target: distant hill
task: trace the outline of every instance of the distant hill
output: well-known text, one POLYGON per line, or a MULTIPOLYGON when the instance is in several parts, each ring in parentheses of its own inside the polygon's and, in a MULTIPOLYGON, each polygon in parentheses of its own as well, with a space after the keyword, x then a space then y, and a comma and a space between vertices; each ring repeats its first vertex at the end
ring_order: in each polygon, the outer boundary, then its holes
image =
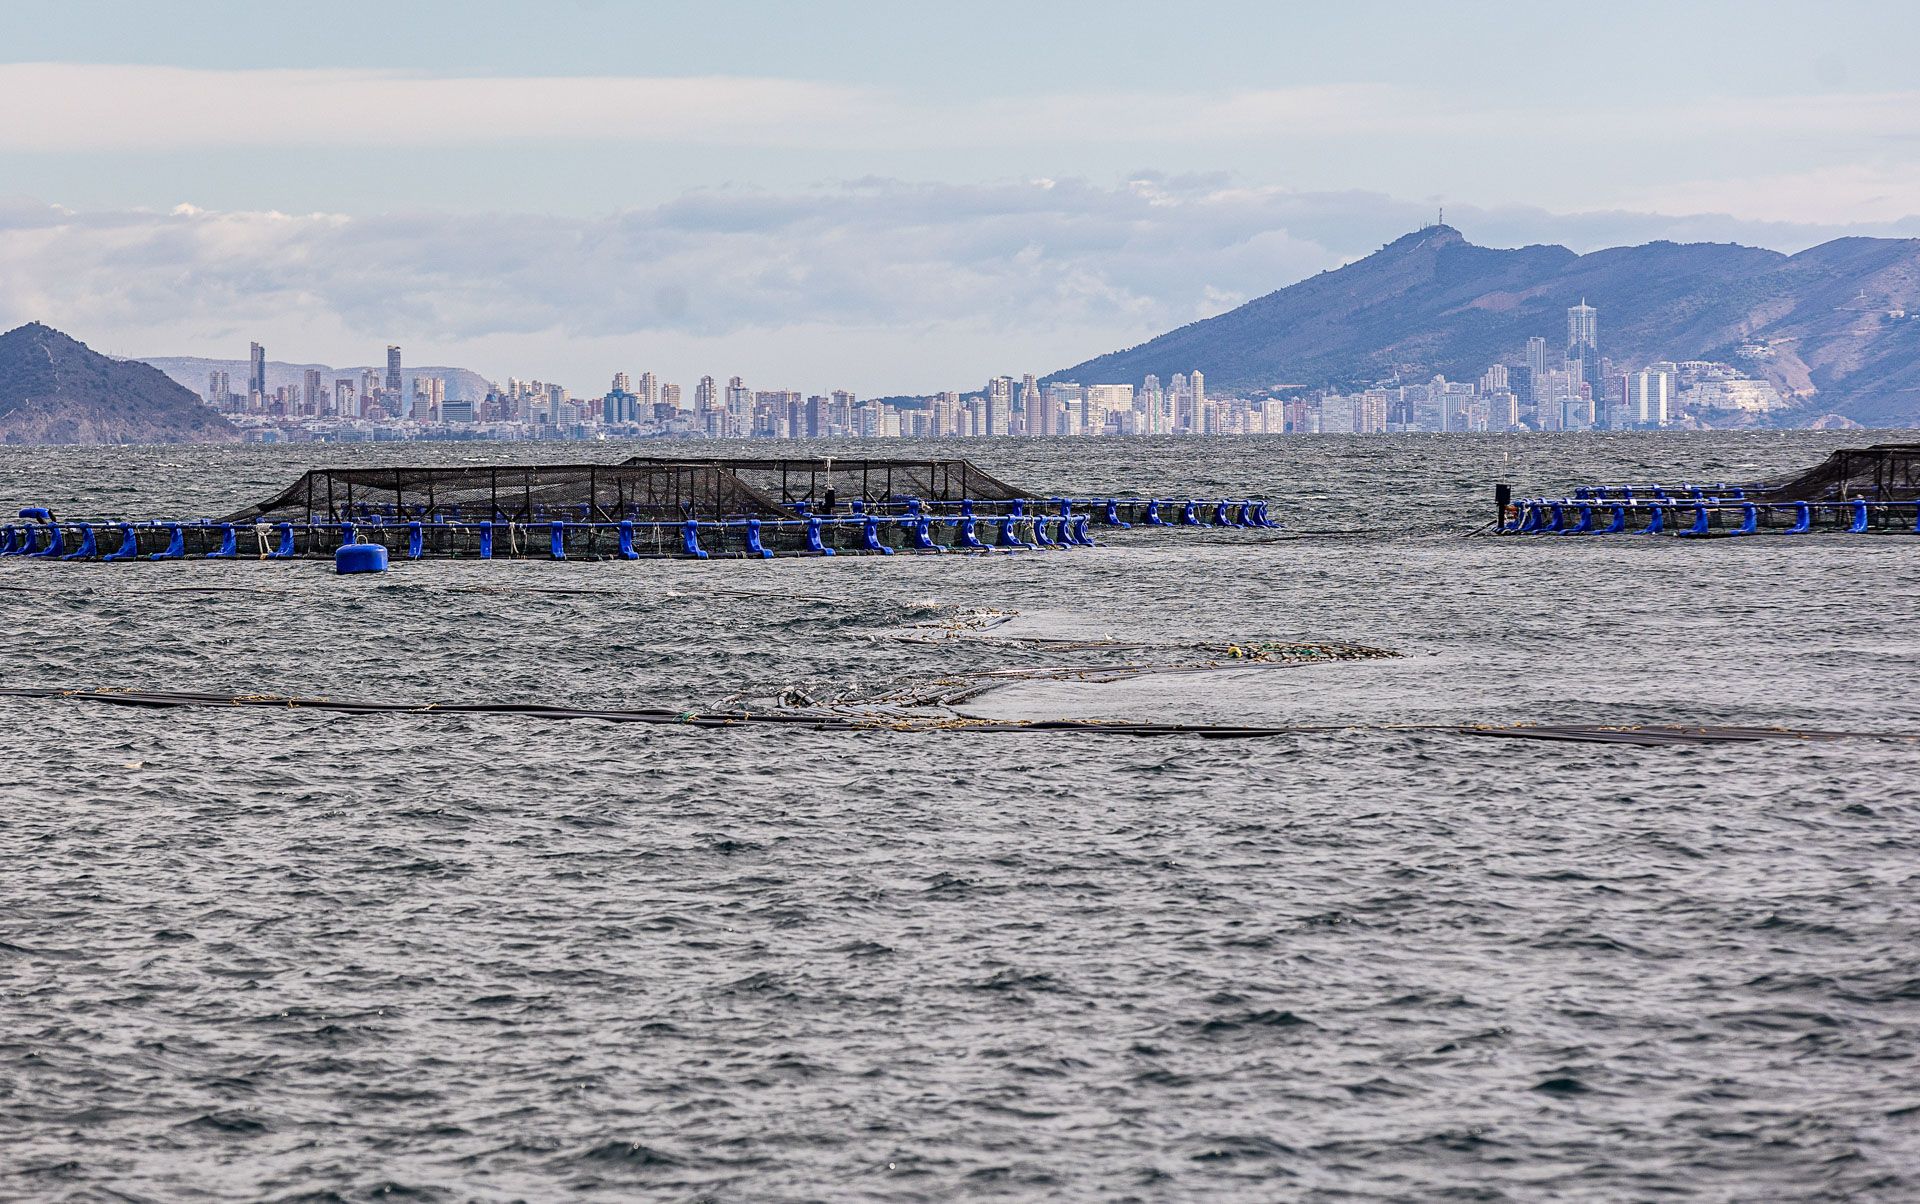
POLYGON ((1471 245, 1452 227, 1437 226, 1407 235, 1371 255, 1128 349, 1083 362, 1048 377, 1088 383, 1136 383, 1146 374, 1204 371, 1210 392, 1254 390, 1278 383, 1345 387, 1391 377, 1474 380, 1492 363, 1522 364, 1528 336, 1544 335, 1556 356, 1565 348, 1566 308, 1583 300, 1599 309, 1600 350, 1623 367, 1658 360, 1712 359, 1736 363, 1803 401, 1806 417, 1832 412, 1873 425, 1912 425, 1920 409, 1920 241, 1847 237, 1792 255, 1735 245, 1655 243, 1579 255, 1558 245, 1495 250, 1471 245), (1764 342, 1769 352, 1742 359, 1742 345, 1764 342))
MULTIPOLYGON (((198 395, 205 396, 210 372, 227 371, 231 387, 237 392, 245 393, 249 361, 192 357, 140 357, 139 361, 153 366, 198 395)), ((458 367, 406 366, 403 371, 407 393, 411 395, 414 378, 439 377, 446 381, 445 395, 448 399, 479 401, 484 399, 491 386, 487 379, 472 371, 458 367)), ((305 372, 310 369, 320 370, 326 386, 330 388, 336 379, 350 378, 358 382, 360 373, 370 366, 384 379, 385 365, 337 368, 321 363, 300 364, 269 360, 266 365, 267 385, 269 391, 285 386, 303 386, 305 372)))
POLYGON ((201 402, 197 396, 148 365, 117 360, 98 353, 55 329, 35 321, 0 335, 0 441, 15 444, 133 444, 237 441, 241 436, 228 420, 201 402))

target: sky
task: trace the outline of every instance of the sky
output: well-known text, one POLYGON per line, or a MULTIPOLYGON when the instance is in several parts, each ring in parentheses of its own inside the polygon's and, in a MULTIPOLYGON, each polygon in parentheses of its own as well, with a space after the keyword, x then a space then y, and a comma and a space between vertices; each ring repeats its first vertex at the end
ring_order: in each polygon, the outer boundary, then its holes
POLYGON ((1358 257, 1439 216, 1483 246, 1557 242, 1581 251, 1657 239, 1740 242, 1793 252, 1840 235, 1920 236, 1920 4, 1879 2, 1331 3, 1026 0, 1022 3, 474 2, 0 2, 0 329, 41 319, 110 354, 242 357, 254 339, 282 360, 367 364, 398 342, 409 360, 557 381, 596 395, 617 370, 683 381, 740 374, 752 388, 853 388, 866 395, 974 388, 992 374, 1046 373, 1209 315, 1358 257))

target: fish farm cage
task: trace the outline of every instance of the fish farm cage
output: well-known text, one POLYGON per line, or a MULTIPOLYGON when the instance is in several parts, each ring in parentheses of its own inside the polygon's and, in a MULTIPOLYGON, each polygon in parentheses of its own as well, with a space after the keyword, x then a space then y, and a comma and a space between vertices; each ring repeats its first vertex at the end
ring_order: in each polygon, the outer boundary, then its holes
POLYGON ((1656 484, 1587 484, 1562 495, 1511 499, 1502 488, 1495 494, 1499 515, 1493 532, 1503 535, 1575 535, 1664 534, 1689 537, 1808 534, 1823 531, 1857 534, 1920 534, 1920 444, 1887 444, 1835 451, 1821 464, 1791 476, 1761 482, 1668 485, 1656 484))
POLYGON ((615 464, 345 468, 312 470, 270 498, 217 518, 171 520, 57 516, 47 507, 26 507, 0 531, 0 557, 111 562, 142 560, 335 558, 344 568, 349 554, 384 567, 390 558, 648 559, 1010 552, 1097 546, 1092 528, 1195 531, 1276 529, 1267 501, 1256 498, 1079 497, 1021 489, 964 460, 848 459, 683 459, 635 457, 615 464))

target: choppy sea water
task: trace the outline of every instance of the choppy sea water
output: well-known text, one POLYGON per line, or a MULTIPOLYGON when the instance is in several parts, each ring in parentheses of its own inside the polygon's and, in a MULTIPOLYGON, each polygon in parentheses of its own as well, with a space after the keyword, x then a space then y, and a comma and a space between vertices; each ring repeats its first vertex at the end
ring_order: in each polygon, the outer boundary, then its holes
MULTIPOLYGON (((1402 653, 1393 659, 1007 686, 964 705, 971 714, 1354 725, 1350 730, 1254 741, 903 732, 711 731, 481 716, 356 718, 294 711, 142 711, 70 702, 0 699, 0 1197, 28 1199, 1315 1199, 1911 1199, 1920 1194, 1920 745, 1866 741, 1636 749, 1378 729, 1416 723, 1709 722, 1913 733, 1920 539, 1831 536, 1708 541, 1460 538, 1489 517, 1492 480, 1549 490, 1592 478, 1726 479, 1796 468, 1881 433, 841 444, 839 453, 959 452, 1038 490, 1266 493, 1288 531, 1205 541, 1120 534, 1107 549, 1042 555, 754 562, 432 563, 346 580, 319 564, 0 565, 8 684, 710 708, 737 697, 880 697, 916 681, 1064 658, 1021 637, 1136 640, 1157 658, 1218 641, 1353 641, 1402 653)), ((626 447, 487 446, 0 451, 0 502, 148 516, 218 513, 272 491, 312 463, 627 455, 626 447)))

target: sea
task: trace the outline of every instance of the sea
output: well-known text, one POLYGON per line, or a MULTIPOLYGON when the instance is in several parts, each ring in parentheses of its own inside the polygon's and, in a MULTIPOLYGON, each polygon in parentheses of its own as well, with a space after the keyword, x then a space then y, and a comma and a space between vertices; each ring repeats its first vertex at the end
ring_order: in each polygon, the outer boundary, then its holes
MULTIPOLYGON (((706 561, 435 561, 343 578, 322 562, 0 563, 7 686, 718 711, 792 705, 897 706, 954 683, 989 683, 958 714, 1316 728, 1237 741, 1065 731, 718 729, 427 713, 356 716, 290 708, 134 709, 69 699, 0 698, 0 1199, 67 1201, 1916 1200, 1920 1190, 1920 538, 1893 534, 1732 539, 1483 537, 1496 482, 1552 493, 1586 481, 1750 481, 1812 465, 1833 449, 1920 436, 1856 431, 679 445, 685 454, 963 455, 1036 493, 1268 496, 1277 532, 1092 531, 1107 547, 1004 555, 706 561), (1865 733, 1851 739, 1648 747, 1489 738, 1450 725, 1717 724, 1865 733), (1226 650, 1300 645, 1394 654, 1235 661, 1226 650)), ((0 449, 0 503, 133 518, 214 516, 275 492, 311 465, 613 460, 660 444, 449 444, 0 449)))

